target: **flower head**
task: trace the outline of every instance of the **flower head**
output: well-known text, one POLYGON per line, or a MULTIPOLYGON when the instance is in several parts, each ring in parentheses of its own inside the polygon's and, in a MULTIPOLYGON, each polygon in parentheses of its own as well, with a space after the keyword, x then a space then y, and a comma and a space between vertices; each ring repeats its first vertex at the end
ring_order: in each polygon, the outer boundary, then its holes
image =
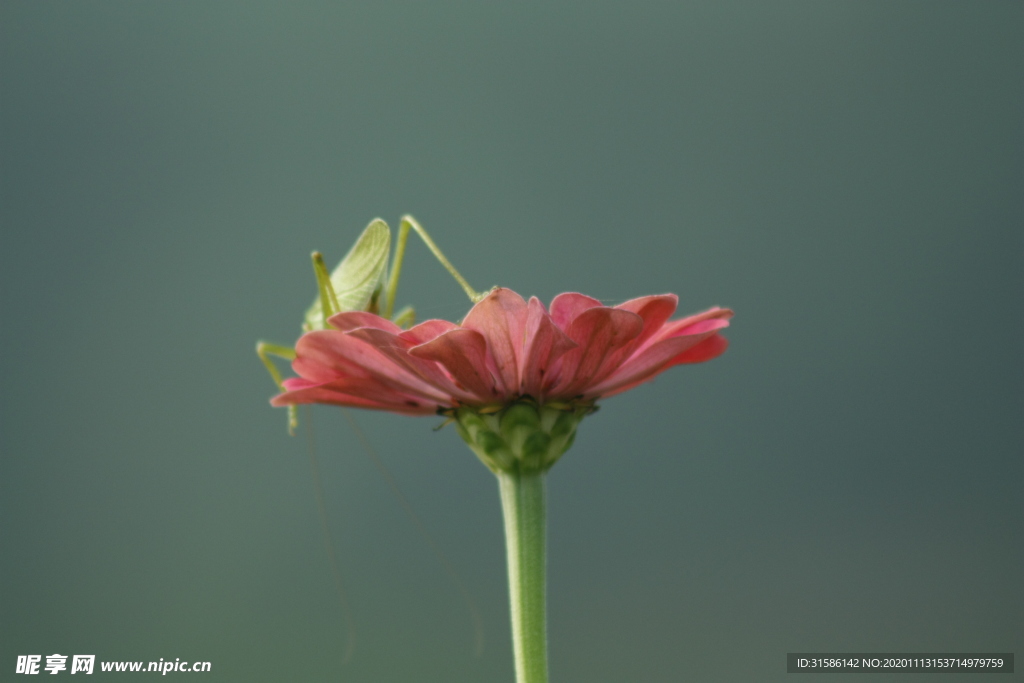
MULTIPOLYGON (((430 319, 405 331, 390 321, 368 312, 337 313, 328 321, 334 329, 309 332, 299 339, 293 368, 300 377, 284 381, 285 392, 271 400, 274 406, 323 403, 417 415, 440 413, 457 418, 463 437, 479 446, 478 429, 498 434, 508 447, 511 436, 500 427, 514 405, 531 405, 539 424, 548 423, 545 433, 549 436, 560 416, 544 417, 553 410, 574 416, 569 442, 581 417, 594 409, 594 401, 617 394, 650 380, 673 365, 706 361, 724 353, 728 341, 718 333, 727 326, 733 311, 717 307, 682 319, 670 320, 679 300, 672 294, 641 297, 610 308, 578 292, 557 295, 548 309, 535 297, 528 302, 510 289, 496 288, 473 307, 461 324, 430 319)), ((543 455, 546 467, 563 452, 543 455)))

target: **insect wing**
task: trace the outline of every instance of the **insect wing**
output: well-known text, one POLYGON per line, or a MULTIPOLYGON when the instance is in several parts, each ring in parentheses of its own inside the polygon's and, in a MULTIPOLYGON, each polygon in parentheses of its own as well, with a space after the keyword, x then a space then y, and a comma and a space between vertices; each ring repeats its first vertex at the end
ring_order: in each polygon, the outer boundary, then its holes
MULTIPOLYGON (((331 283, 341 312, 371 310, 376 302, 382 298, 387 276, 387 268, 390 249, 390 229, 383 220, 375 219, 367 227, 330 276, 331 283)), ((322 305, 319 296, 305 314, 303 329, 308 330, 323 329, 322 305)))

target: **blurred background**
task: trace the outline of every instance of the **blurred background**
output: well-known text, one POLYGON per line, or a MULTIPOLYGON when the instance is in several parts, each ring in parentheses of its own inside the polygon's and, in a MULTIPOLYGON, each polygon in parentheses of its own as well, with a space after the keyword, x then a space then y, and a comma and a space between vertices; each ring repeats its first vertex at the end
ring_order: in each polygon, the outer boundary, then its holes
MULTIPOLYGON (((357 419, 478 604, 487 642, 475 658, 472 621, 459 593, 336 409, 317 408, 311 417, 327 511, 356 629, 355 656, 341 663, 345 629, 314 502, 306 435, 287 436, 284 411, 268 407, 275 389, 253 351, 257 338, 292 344, 315 290, 308 254, 318 248, 335 264, 370 219, 415 214, 474 287, 508 286, 529 297, 578 290, 613 304, 642 294, 677 292, 682 314, 721 304, 736 309, 728 354, 706 365, 682 367, 604 405, 549 477, 550 642, 552 681, 783 681, 787 651, 1024 652, 1021 302, 1024 204, 1024 6, 1019 2, 580 2, 478 3, 9 2, 0 3, 0 545, 0 679, 10 680, 19 654, 95 654, 99 660, 210 660, 209 681, 513 681, 502 528, 494 478, 439 419, 359 413, 357 419)), ((411 240, 397 303, 414 303, 421 318, 462 318, 470 302, 420 243, 411 240)))

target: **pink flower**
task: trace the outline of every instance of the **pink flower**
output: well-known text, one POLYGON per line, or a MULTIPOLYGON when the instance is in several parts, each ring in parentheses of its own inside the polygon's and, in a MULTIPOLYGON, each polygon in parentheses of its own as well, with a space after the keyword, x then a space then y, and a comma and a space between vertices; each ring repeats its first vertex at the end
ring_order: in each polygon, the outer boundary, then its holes
POLYGON ((724 353, 728 341, 718 333, 727 326, 733 311, 717 307, 679 320, 669 320, 679 301, 674 294, 640 297, 611 308, 577 292, 557 295, 548 310, 535 296, 528 302, 511 290, 498 287, 473 307, 461 325, 441 320, 428 320, 405 331, 390 321, 365 311, 335 314, 328 322, 336 329, 309 332, 298 340, 293 368, 300 377, 284 380, 285 392, 272 399, 273 406, 322 403, 423 416, 461 407, 481 409, 504 406, 527 396, 539 404, 593 401, 627 391, 677 364, 704 362, 724 353))

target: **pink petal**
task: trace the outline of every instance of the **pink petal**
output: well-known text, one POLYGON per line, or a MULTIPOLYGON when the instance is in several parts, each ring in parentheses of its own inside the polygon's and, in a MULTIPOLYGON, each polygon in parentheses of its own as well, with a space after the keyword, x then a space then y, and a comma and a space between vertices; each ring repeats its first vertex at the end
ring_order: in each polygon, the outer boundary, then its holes
POLYGON ((554 322, 541 303, 535 296, 529 300, 525 334, 526 344, 523 357, 520 392, 542 400, 543 385, 555 361, 568 351, 577 346, 554 322))
POLYGON ((669 362, 669 366, 673 366, 679 364, 690 364, 704 362, 715 358, 721 355, 727 350, 729 343, 727 339, 719 334, 714 334, 703 341, 676 356, 669 362))
POLYGON ((474 394, 480 402, 486 403, 498 399, 500 395, 493 377, 487 366, 487 344, 482 334, 473 330, 458 328, 447 332, 424 344, 411 348, 408 353, 415 357, 437 362, 445 367, 458 384, 474 394))
MULTIPOLYGON (((370 378, 345 377, 331 382, 316 382, 301 378, 290 378, 283 381, 284 392, 271 400, 272 405, 279 406, 325 401, 320 401, 317 396, 331 396, 343 399, 346 405, 361 407, 400 406, 404 411, 413 408, 436 411, 438 404, 429 402, 398 392, 383 389, 370 378)), ((338 400, 326 401, 341 404, 338 400)))
POLYGON ((702 334, 706 332, 724 328, 729 326, 728 320, 725 316, 720 318, 711 318, 698 321, 684 327, 668 338, 672 338, 702 334))
POLYGON ((638 346, 659 331, 676 310, 678 303, 678 296, 674 294, 665 294, 640 297, 623 303, 614 308, 629 311, 637 314, 644 320, 644 326, 640 335, 634 340, 633 345, 638 346))
POLYGON ((453 329, 458 329, 459 326, 452 322, 436 319, 428 320, 416 325, 400 334, 402 338, 410 341, 417 345, 425 343, 432 340, 438 336, 453 329))
POLYGON ((518 294, 507 288, 497 288, 473 307, 464 320, 462 327, 480 332, 486 340, 490 363, 502 385, 498 390, 506 394, 513 394, 518 392, 520 384, 520 369, 523 352, 523 337, 527 315, 527 304, 518 294))
MULTIPOLYGON (((424 415, 436 412, 438 405, 412 399, 401 399, 397 401, 380 401, 372 400, 362 395, 352 395, 338 389, 333 384, 314 384, 299 387, 293 384, 291 389, 271 399, 271 405, 278 407, 314 403, 323 403, 358 408, 385 410, 413 415, 424 415)), ((290 385, 286 380, 286 389, 290 385)))
POLYGON ((666 322, 675 311, 678 303, 678 297, 673 294, 640 297, 626 302, 614 308, 634 312, 643 319, 643 329, 637 337, 614 353, 605 363, 601 371, 590 380, 593 385, 602 382, 661 330, 666 322))
MULTIPOLYGON (((713 334, 689 349, 683 352, 668 362, 662 369, 663 370, 678 364, 703 362, 714 358, 724 353, 728 346, 728 339, 718 334, 713 334)), ((622 385, 610 390, 602 390, 600 396, 605 398, 622 393, 653 379, 658 373, 651 375, 644 376, 640 379, 622 385)))
POLYGON ((377 377, 341 376, 332 381, 318 384, 318 386, 328 388, 334 392, 366 400, 370 402, 382 405, 412 405, 416 406, 429 405, 438 406, 439 402, 428 396, 424 396, 417 393, 403 391, 401 388, 382 381, 377 377))
POLYGON ((282 384, 286 391, 292 391, 321 385, 322 383, 317 382, 300 377, 283 379, 282 384))
MULTIPOLYGON (((350 336, 363 340, 389 358, 396 364, 424 380, 439 391, 442 397, 455 397, 461 400, 468 400, 472 398, 468 393, 460 389, 442 367, 433 361, 411 356, 407 351, 418 344, 402 335, 394 335, 379 329, 361 328, 348 332, 350 336)), ((453 401, 441 399, 443 403, 451 404, 453 401)))
POLYGON ((552 319, 559 328, 565 331, 576 317, 588 309, 603 306, 600 301, 578 293, 563 293, 556 296, 552 301, 550 309, 552 319))
POLYGON ((382 391, 401 394, 403 398, 410 395, 428 399, 434 402, 444 402, 446 394, 407 369, 397 364, 384 353, 363 341, 349 334, 334 330, 326 330, 308 333, 302 336, 296 346, 297 357, 291 366, 301 377, 320 382, 346 382, 354 384, 362 380, 370 380, 366 391, 371 391, 378 385, 382 391))
POLYGON ((402 331, 396 324, 391 321, 374 314, 362 311, 341 312, 329 318, 328 323, 335 328, 342 331, 347 331, 358 328, 367 327, 384 330, 396 335, 402 331))
POLYGON ((657 341, 644 347, 605 380, 588 389, 587 395, 593 397, 619 393, 615 390, 626 385, 634 385, 652 378, 672 365, 672 360, 701 343, 720 329, 727 327, 729 323, 727 319, 712 319, 699 322, 687 328, 695 330, 694 334, 678 335, 657 341))
POLYGON ((593 383, 594 377, 603 373, 610 358, 614 353, 637 337, 642 332, 643 320, 635 313, 601 306, 588 309, 577 316, 569 326, 566 335, 579 346, 565 353, 558 367, 557 384, 550 390, 550 395, 568 398, 578 395, 593 383))
POLYGON ((678 320, 672 321, 662 327, 655 337, 655 341, 683 334, 690 334, 688 328, 692 325, 708 320, 717 319, 728 319, 734 316, 733 310, 718 307, 714 307, 705 311, 678 320))

